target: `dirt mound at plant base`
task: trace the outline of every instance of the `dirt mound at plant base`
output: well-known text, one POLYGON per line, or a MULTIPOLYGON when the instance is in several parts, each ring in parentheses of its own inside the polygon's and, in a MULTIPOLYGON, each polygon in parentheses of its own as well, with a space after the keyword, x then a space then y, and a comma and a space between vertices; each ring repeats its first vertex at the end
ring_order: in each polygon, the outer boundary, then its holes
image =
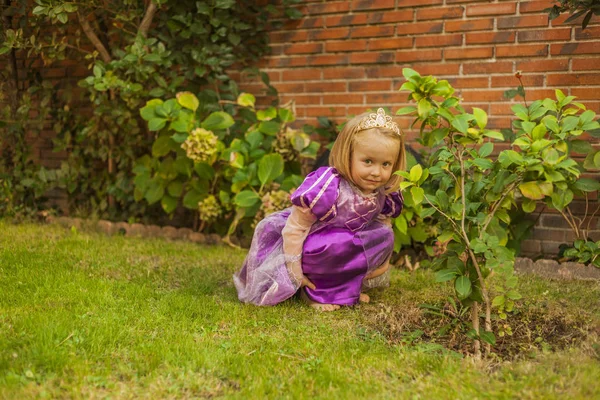
MULTIPOLYGON (((493 320, 493 328, 496 338, 496 343, 491 349, 499 358, 507 360, 521 358, 537 351, 554 351, 579 344, 591 335, 600 335, 600 322, 584 311, 568 312, 555 305, 551 307, 544 304, 521 304, 516 311, 505 320, 493 320)), ((380 304, 364 305, 363 310, 364 322, 368 328, 376 331, 387 339, 390 343, 407 345, 423 343, 438 344, 449 350, 469 355, 472 350, 472 340, 466 336, 470 328, 469 311, 451 300, 443 304, 434 305, 404 304, 400 307, 393 307, 380 304)))

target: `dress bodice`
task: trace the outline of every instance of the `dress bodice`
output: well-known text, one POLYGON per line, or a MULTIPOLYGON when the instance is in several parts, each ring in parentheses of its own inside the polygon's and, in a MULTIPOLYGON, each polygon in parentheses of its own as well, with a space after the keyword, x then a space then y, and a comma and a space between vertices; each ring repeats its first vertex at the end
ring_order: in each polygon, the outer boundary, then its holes
POLYGON ((334 227, 346 228, 353 232, 359 231, 379 215, 382 210, 385 199, 385 195, 383 190, 367 195, 363 194, 360 190, 344 179, 340 179, 338 189, 338 195, 336 203, 337 211, 335 217, 326 222, 318 223, 315 229, 319 229, 319 225, 325 224, 334 227))

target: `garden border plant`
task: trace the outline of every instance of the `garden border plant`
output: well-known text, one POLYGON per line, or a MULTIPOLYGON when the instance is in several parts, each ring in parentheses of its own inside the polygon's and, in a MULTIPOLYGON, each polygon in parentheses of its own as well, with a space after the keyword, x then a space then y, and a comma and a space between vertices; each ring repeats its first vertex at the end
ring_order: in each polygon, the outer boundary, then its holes
POLYGON ((320 144, 301 131, 290 128, 289 124, 295 120, 292 106, 273 106, 260 110, 255 109, 255 96, 246 92, 238 96, 234 112, 215 111, 203 119, 199 113, 200 100, 191 92, 179 92, 176 98, 164 101, 157 99, 149 101, 141 111, 142 117, 148 121, 149 130, 158 132, 152 147, 152 154, 140 157, 135 168, 135 197, 137 201, 144 200, 150 204, 159 203, 167 214, 172 214, 181 203, 185 208, 198 211, 193 220, 201 222, 200 230, 209 229, 225 236, 225 241, 231 245, 230 236, 235 233, 240 222, 246 221, 240 228, 250 232, 257 220, 270 213, 284 208, 289 205, 289 192, 300 184, 303 178, 303 160, 316 158, 320 144))
POLYGON ((0 4, 0 56, 6 55, 9 67, 2 75, 9 84, 0 87, 11 102, 0 119, 10 123, 8 132, 22 138, 51 114, 56 134, 55 149, 69 154, 59 169, 51 171, 32 164, 28 158, 28 143, 13 145, 14 140, 7 140, 11 152, 2 158, 2 169, 20 173, 5 173, 3 186, 10 186, 19 197, 12 200, 16 204, 35 204, 48 187, 57 186, 67 190, 71 209, 87 209, 87 213, 115 219, 140 218, 151 212, 134 200, 131 170, 137 158, 146 151, 153 139, 139 117, 138 110, 149 98, 175 95, 183 86, 201 96, 205 114, 224 108, 218 100, 236 100, 237 85, 229 76, 230 68, 242 69, 258 60, 269 50, 267 29, 290 18, 298 19, 302 14, 292 6, 298 0, 284 0, 280 6, 268 5, 264 7, 228 0, 204 1, 185 3, 169 0, 121 2, 95 0, 82 3, 61 0, 5 1, 0 4), (51 77, 35 81, 46 68, 60 67, 64 59, 90 70, 89 76, 79 82, 87 98, 83 104, 74 97, 68 80, 62 80, 55 86, 51 77), (26 79, 19 79, 15 62, 17 52, 24 55, 26 79), (31 122, 28 108, 40 112, 31 122), (91 108, 92 115, 81 115, 80 109, 91 108), (27 96, 18 90, 27 83, 27 96))
POLYGON ((473 107, 471 114, 465 111, 448 82, 431 76, 423 77, 413 70, 405 68, 402 73, 406 79, 400 90, 409 91, 408 99, 418 104, 399 109, 397 114, 416 116, 413 125, 420 123, 420 135, 422 142, 436 149, 431 156, 431 167, 424 169, 417 164, 408 172, 399 172, 405 179, 401 187, 416 205, 425 202, 435 210, 443 229, 438 241, 448 242, 446 252, 432 261, 438 282, 453 281, 456 295, 463 304, 471 307, 471 329, 468 334, 474 339, 473 352, 476 357, 481 357, 481 341, 485 341, 484 354, 488 355, 495 340, 492 324, 493 317, 503 321, 514 308, 515 301, 522 297, 516 289, 517 279, 514 273, 514 254, 504 246, 508 239, 505 226, 511 223, 509 211, 518 207, 532 213, 538 201, 544 201, 546 205, 562 211, 573 200, 573 195, 598 189, 580 178, 582 167, 569 156, 574 141, 585 131, 597 129, 599 124, 594 121, 595 113, 580 103, 573 103, 574 98, 556 90, 556 99, 537 100, 527 107, 520 105, 513 106, 515 135, 511 142, 513 149, 503 150, 493 159, 494 143, 485 139, 504 140, 502 133, 486 129, 488 115, 481 109, 473 107), (421 186, 434 179, 439 186, 435 193, 426 193, 421 186), (483 305, 484 326, 480 327, 480 305, 483 305), (490 275, 495 275, 493 294, 490 287, 490 275), (497 311, 492 317, 492 309, 497 311))

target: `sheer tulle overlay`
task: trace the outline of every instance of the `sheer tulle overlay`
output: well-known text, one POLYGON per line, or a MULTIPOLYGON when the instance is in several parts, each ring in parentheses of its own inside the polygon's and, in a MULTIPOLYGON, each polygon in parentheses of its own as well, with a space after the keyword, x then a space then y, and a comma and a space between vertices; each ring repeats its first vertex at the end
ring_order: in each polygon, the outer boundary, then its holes
MULTIPOLYGON (((366 196, 340 176, 335 169, 324 167, 310 174, 292 196, 294 207, 309 208, 316 218, 305 240, 299 260, 303 274, 316 285, 316 289, 305 288, 308 297, 314 301, 326 304, 353 305, 357 303, 361 289, 389 285, 389 273, 363 282, 365 275, 385 263, 393 249, 393 233, 391 228, 380 220, 381 216, 392 217, 398 216, 402 208, 402 196, 397 193, 386 195, 383 190, 366 196)), ((272 305, 277 304, 292 296, 300 287, 302 276, 290 266, 294 255, 284 255, 282 232, 291 213, 291 208, 268 216, 259 223, 256 229, 250 249, 241 270, 234 275, 234 281, 240 301, 260 305, 272 305)))

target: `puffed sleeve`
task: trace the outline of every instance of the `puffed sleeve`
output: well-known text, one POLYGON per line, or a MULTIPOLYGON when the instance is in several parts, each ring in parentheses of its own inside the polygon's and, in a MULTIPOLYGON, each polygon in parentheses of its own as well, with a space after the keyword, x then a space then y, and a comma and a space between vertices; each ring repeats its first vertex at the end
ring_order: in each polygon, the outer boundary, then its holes
POLYGON ((336 169, 332 167, 322 167, 307 175, 304 181, 295 191, 290 198, 293 205, 303 208, 308 208, 315 216, 319 221, 327 221, 335 217, 337 214, 336 202, 339 195, 338 187, 339 189, 340 176, 336 169))
POLYGON ((403 206, 403 197, 401 192, 393 192, 386 195, 385 201, 381 213, 381 215, 392 218, 395 218, 399 216, 402 210, 403 206))

